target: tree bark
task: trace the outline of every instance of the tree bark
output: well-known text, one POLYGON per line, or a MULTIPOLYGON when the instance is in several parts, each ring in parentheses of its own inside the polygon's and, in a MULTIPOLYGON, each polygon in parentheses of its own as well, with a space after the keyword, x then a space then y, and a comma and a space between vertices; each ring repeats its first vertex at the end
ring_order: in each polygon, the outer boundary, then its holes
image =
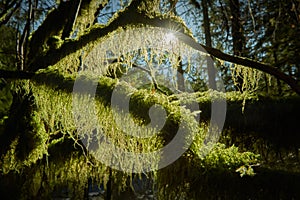
POLYGON ((242 25, 240 21, 241 16, 240 13, 240 5, 239 0, 230 0, 229 3, 229 5, 231 13, 232 31, 233 50, 234 55, 240 56, 244 56, 244 49, 245 39, 243 35, 243 29, 242 25))
POLYGON ((71 15, 69 16, 68 17, 67 22, 63 31, 61 39, 62 37, 63 41, 64 39, 69 37, 71 34, 73 30, 73 28, 75 24, 79 11, 81 6, 82 0, 74 0, 71 8, 69 9, 73 12, 68 13, 71 15))
MULTIPOLYGON (((210 26, 210 22, 208 14, 208 4, 207 0, 202 0, 203 15, 204 21, 204 28, 205 36, 206 46, 211 47, 212 47, 211 37, 210 26)), ((207 60, 208 78, 208 82, 209 88, 214 89, 214 90, 217 89, 216 86, 216 79, 215 81, 216 72, 215 67, 212 58, 213 57, 207 56, 207 60)))
MULTIPOLYGON (((240 11, 240 5, 239 0, 230 0, 229 3, 230 10, 231 12, 231 24, 232 29, 231 29, 233 45, 233 54, 239 56, 244 56, 245 37, 244 37, 243 33, 242 29, 243 31, 242 25, 240 21, 241 16, 240 11)), ((236 88, 241 92, 243 92, 243 77, 240 77, 243 75, 239 75, 237 78, 237 83, 236 88)))
MULTIPOLYGON (((70 30, 73 26, 77 18, 78 11, 74 12, 74 9, 69 9, 73 7, 77 8, 79 7, 75 7, 80 3, 80 7, 79 12, 80 14, 81 9, 85 9, 94 1, 90 0, 78 0, 76 5, 76 1, 64 1, 59 4, 58 8, 49 13, 44 21, 36 31, 32 35, 29 46, 30 51, 28 57, 32 64, 38 56, 39 57, 43 50, 44 46, 49 38, 53 36, 60 36, 62 31, 64 31, 64 38, 70 34, 70 30)), ((95 8, 96 13, 97 8, 95 8)))
POLYGON ((105 200, 112 200, 113 195, 113 191, 111 190, 113 190, 112 185, 113 187, 112 183, 113 185, 112 180, 112 169, 109 168, 108 171, 109 169, 109 179, 106 186, 107 190, 106 188, 106 193, 105 197, 106 196, 105 200))
MULTIPOLYGON (((280 81, 281 80, 277 78, 276 81, 277 85, 278 95, 282 95, 282 86, 280 81)), ((276 54, 276 50, 274 47, 273 52, 274 62, 276 66, 276 63, 278 63, 277 52, 276 54)))
POLYGON ((178 61, 179 59, 179 64, 177 68, 177 86, 179 91, 185 92, 185 85, 184 78, 183 73, 184 75, 183 64, 181 59, 179 56, 178 61))
POLYGON ((31 26, 32 19, 33 13, 33 5, 32 0, 29 0, 28 3, 29 5, 28 14, 25 26, 21 37, 19 42, 18 43, 18 67, 17 67, 20 71, 24 70, 24 67, 26 62, 27 52, 27 48, 31 26))

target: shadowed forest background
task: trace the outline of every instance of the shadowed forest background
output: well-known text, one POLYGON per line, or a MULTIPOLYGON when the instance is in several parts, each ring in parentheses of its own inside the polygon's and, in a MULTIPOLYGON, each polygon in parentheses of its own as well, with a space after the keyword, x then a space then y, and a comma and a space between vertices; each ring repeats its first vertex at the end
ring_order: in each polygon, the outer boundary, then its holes
POLYGON ((192 199, 300 199, 300 130, 299 126, 300 112, 300 2, 295 0, 210 0, 55 0, 0 0, 0 197, 6 199, 192 199), (161 169, 156 165, 162 157, 153 156, 150 167, 157 170, 147 171, 138 157, 124 161, 123 153, 100 147, 104 144, 99 135, 104 134, 118 147, 134 153, 151 153, 170 143, 183 124, 193 142, 175 162, 161 169), (114 107, 112 100, 114 95, 123 95, 119 102, 125 104, 128 99, 129 115, 125 115, 121 107, 114 107), (166 123, 158 130, 147 125, 154 119, 161 119, 163 115, 166 123), (111 168, 98 158, 112 158, 111 163, 120 162, 119 169, 111 168), (214 114, 213 107, 223 101, 227 104, 215 113, 225 121, 213 119, 214 114), (126 130, 134 134, 140 132, 137 127, 143 127, 143 133, 151 136, 143 138, 128 136, 126 130), (95 84, 94 108, 88 107, 93 92, 85 90, 95 84), (150 110, 158 105, 165 110, 152 117, 150 110), (140 170, 134 173, 127 172, 130 167, 140 170), (192 106, 195 101, 199 109, 194 110, 192 106), (94 127, 94 119, 99 125, 100 129, 94 127))

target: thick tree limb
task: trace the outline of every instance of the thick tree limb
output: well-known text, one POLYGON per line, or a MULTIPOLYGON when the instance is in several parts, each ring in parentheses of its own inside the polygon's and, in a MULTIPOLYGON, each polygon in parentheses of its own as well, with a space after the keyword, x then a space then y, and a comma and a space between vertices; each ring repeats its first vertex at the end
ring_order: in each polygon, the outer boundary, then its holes
POLYGON ((282 72, 278 69, 269 65, 254 61, 247 58, 229 55, 224 53, 217 49, 205 47, 203 47, 209 54, 215 56, 216 58, 244 66, 259 70, 271 75, 283 81, 291 87, 296 93, 300 95, 300 86, 297 81, 292 77, 282 72))
POLYGON ((82 4, 80 8, 80 12, 78 14, 78 19, 76 23, 82 23, 84 30, 94 24, 95 21, 97 21, 97 18, 99 14, 108 3, 110 1, 106 0, 100 0, 102 1, 96 0, 83 0, 82 4))
POLYGON ((95 41, 100 38, 105 36, 121 27, 125 27, 128 25, 148 25, 154 27, 170 28, 171 30, 175 27, 177 32, 176 33, 177 38, 189 46, 195 49, 209 54, 219 59, 259 70, 274 76, 288 84, 294 91, 300 94, 300 87, 296 80, 282 72, 276 68, 266 64, 261 63, 245 58, 226 54, 217 49, 205 46, 199 43, 191 36, 187 32, 188 29, 180 22, 169 18, 157 17, 149 17, 141 13, 136 12, 137 1, 133 1, 133 2, 124 12, 120 12, 117 18, 110 23, 105 27, 101 27, 97 26, 93 27, 88 34, 81 36, 78 40, 74 40, 64 43, 57 51, 48 53, 44 56, 40 57, 37 61, 32 63, 29 67, 30 71, 35 71, 39 69, 45 68, 50 65, 57 63, 61 59, 73 53, 89 44, 90 42, 95 41))
POLYGON ((176 21, 170 21, 170 19, 158 18, 151 18, 144 15, 136 12, 132 8, 127 8, 127 10, 123 12, 119 13, 118 17, 105 27, 101 27, 97 26, 97 25, 90 29, 89 33, 80 37, 79 39, 75 40, 67 41, 58 49, 54 52, 49 52, 44 56, 42 56, 35 61, 36 62, 31 63, 29 67, 29 71, 34 71, 48 67, 49 65, 53 65, 65 57, 72 53, 73 53, 89 44, 90 42, 98 40, 100 38, 105 36, 121 27, 125 27, 129 25, 150 25, 156 27, 166 27, 168 23, 177 28, 180 28, 179 32, 184 32, 184 30, 181 23, 176 21))
POLYGON ((63 30, 63 37, 68 37, 65 35, 69 35, 72 28, 75 22, 79 16, 76 16, 83 10, 81 9, 86 9, 93 0, 80 0, 78 1, 69 1, 61 2, 58 8, 49 13, 44 21, 36 31, 32 34, 32 38, 30 41, 29 47, 30 51, 28 57, 29 60, 34 61, 40 54, 43 51, 44 45, 51 36, 59 36, 63 30), (78 5, 80 7, 78 11, 77 9, 78 5))
POLYGON ((42 52, 44 44, 47 42, 48 38, 54 35, 58 35, 58 33, 62 31, 64 27, 68 20, 68 17, 71 15, 72 11, 70 8, 74 2, 72 1, 69 1, 65 2, 61 2, 57 9, 56 9, 49 13, 44 21, 39 27, 32 35, 29 46, 30 49, 28 59, 30 60, 34 60, 36 56, 40 54, 40 52, 42 52))

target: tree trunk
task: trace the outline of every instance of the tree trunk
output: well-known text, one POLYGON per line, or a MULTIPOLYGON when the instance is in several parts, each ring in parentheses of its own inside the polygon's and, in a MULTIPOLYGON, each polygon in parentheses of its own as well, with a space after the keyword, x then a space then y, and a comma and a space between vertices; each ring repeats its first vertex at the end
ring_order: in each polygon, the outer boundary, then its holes
POLYGON ((18 70, 22 71, 24 68, 26 60, 27 54, 27 48, 31 26, 33 13, 33 5, 32 0, 29 0, 28 3, 29 4, 27 20, 21 37, 19 42, 18 43, 18 59, 19 57, 18 64, 18 70))
POLYGON ((79 12, 81 6, 82 0, 74 0, 72 4, 70 10, 73 11, 69 13, 68 12, 69 16, 66 23, 61 37, 63 40, 67 38, 71 35, 74 26, 79 12))
MULTIPOLYGON (((231 27, 233 46, 233 51, 234 55, 239 56, 244 56, 244 52, 245 38, 243 34, 243 28, 240 20, 241 16, 240 11, 240 5, 239 0, 230 0, 229 3, 229 5, 231 13, 231 21, 232 25, 231 27)), ((243 77, 238 76, 237 78, 237 82, 236 89, 237 89, 241 92, 243 92, 243 77)))
POLYGON ((184 74, 183 66, 181 58, 179 56, 178 60, 179 58, 179 64, 177 68, 177 89, 180 91, 184 92, 185 90, 185 85, 184 78, 183 74, 184 74))
POLYGON ((113 196, 112 188, 113 190, 112 185, 112 169, 109 168, 108 171, 109 169, 109 179, 106 185, 106 196, 105 200, 112 200, 112 194, 113 196))
MULTIPOLYGON (((282 93, 282 85, 280 79, 277 78, 276 80, 277 84, 277 90, 279 97, 282 93)), ((274 56, 275 66, 277 62, 277 55, 275 51, 274 52, 274 56)))
MULTIPOLYGON (((206 46, 211 47, 212 47, 211 37, 210 26, 210 22, 208 14, 208 4, 207 0, 202 0, 203 15, 204 21, 204 30, 205 34, 206 46)), ((216 86, 216 79, 215 81, 216 72, 213 60, 212 61, 212 57, 208 56, 207 57, 207 62, 208 76, 208 80, 209 88, 212 89, 217 89, 216 86)))

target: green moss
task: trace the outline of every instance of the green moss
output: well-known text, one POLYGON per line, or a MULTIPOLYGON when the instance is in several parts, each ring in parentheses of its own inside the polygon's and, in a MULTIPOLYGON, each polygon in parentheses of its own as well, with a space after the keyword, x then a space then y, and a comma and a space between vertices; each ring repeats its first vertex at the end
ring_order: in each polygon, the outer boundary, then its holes
POLYGON ((50 37, 47 41, 47 44, 50 50, 55 50, 59 48, 61 48, 59 47, 63 44, 63 40, 60 40, 62 39, 58 36, 54 36, 50 37))
MULTIPOLYGON (((212 170, 229 171, 233 172, 242 166, 249 166, 254 164, 255 165, 259 163, 259 155, 255 154, 251 152, 240 152, 238 148, 239 147, 232 146, 228 148, 223 144, 217 143, 219 144, 216 144, 208 155, 201 159, 200 164, 203 169, 208 170, 212 170)), ((201 151, 196 152, 196 153, 200 158, 201 156, 201 151)))
MULTIPOLYGON (((11 171, 19 171, 26 166, 30 166, 35 163, 45 155, 47 151, 46 142, 48 137, 41 122, 41 119, 38 114, 34 102, 34 98, 31 90, 26 91, 26 86, 29 82, 19 83, 25 86, 23 89, 18 89, 14 95, 14 101, 10 111, 10 116, 6 122, 4 132, 1 136, 1 140, 6 141, 2 143, 0 164, 1 162, 2 169, 5 174, 11 171)), ((19 85, 14 87, 19 87, 19 85)))

